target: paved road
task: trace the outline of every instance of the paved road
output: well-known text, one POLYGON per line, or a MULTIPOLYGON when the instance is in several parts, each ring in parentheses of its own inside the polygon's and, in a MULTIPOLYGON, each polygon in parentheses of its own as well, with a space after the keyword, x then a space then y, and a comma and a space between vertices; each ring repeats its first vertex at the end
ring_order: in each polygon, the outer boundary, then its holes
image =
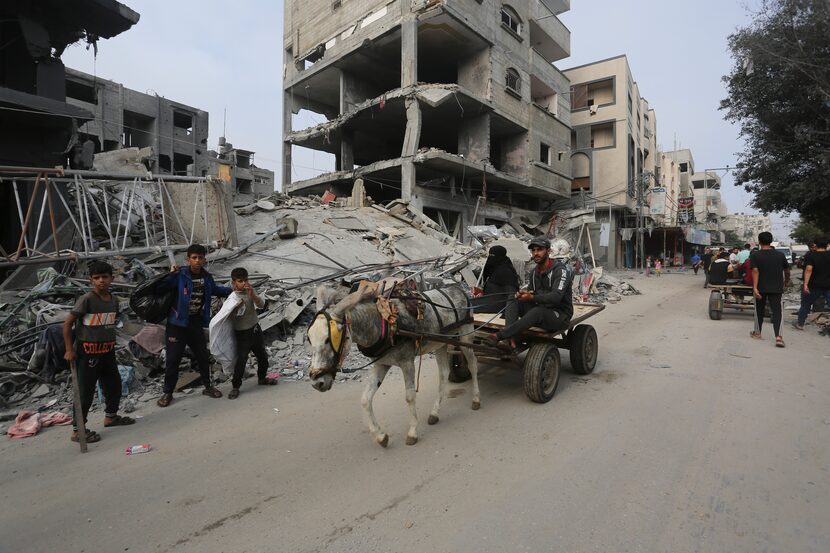
MULTIPOLYGON (((284 383, 275 389, 255 388, 248 381, 239 401, 186 397, 164 411, 147 405, 137 426, 103 431, 103 440, 81 457, 64 428, 47 429, 35 439, 0 442, 0 552, 266 552, 463 552, 546 551, 569 552, 826 552, 830 541, 828 460, 830 456, 830 341, 815 334, 786 332, 787 350, 749 339, 750 319, 734 314, 714 323, 706 317, 706 293, 692 275, 667 275, 637 282, 647 293, 611 306, 594 320, 600 335, 601 359, 594 374, 586 378, 565 373, 554 401, 542 406, 524 399, 519 374, 488 368, 482 376, 482 409, 471 412, 468 386, 457 384, 437 426, 428 427, 424 421, 436 390, 433 365, 425 362, 422 377, 420 443, 404 446, 407 417, 399 374, 393 374, 377 398, 378 415, 392 437, 387 451, 374 444, 365 429, 359 404, 360 382, 336 383, 332 391, 320 395, 306 383, 284 383), (128 458, 124 446, 149 441, 155 451, 128 458)), ((93 417, 92 428, 100 429, 100 417, 93 417)))

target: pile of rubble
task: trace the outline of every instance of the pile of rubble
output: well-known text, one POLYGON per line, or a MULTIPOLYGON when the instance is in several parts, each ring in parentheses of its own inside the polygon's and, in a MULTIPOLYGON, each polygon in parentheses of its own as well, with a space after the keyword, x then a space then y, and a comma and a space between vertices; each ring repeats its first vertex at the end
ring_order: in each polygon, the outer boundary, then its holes
POLYGON ((605 273, 591 286, 590 301, 596 303, 618 303, 622 298, 622 296, 639 295, 642 293, 630 283, 624 281, 609 274, 605 273))
MULTIPOLYGON (((472 289, 486 257, 487 246, 504 243, 522 275, 526 268, 528 234, 519 226, 468 228, 475 245, 465 245, 443 232, 438 224, 401 201, 369 206, 365 198, 291 197, 277 193, 236 209, 237 248, 218 248, 208 256, 208 268, 219 283, 228 283, 231 270, 240 266, 248 269, 251 284, 267 302, 259 323, 264 331, 272 376, 288 380, 307 380, 310 357, 305 347, 305 328, 315 315, 314 294, 316 286, 330 284, 349 286, 364 279, 378 280, 383 277, 414 278, 424 287, 455 281, 472 289)), ((0 290, 0 420, 10 420, 19 409, 47 409, 68 411, 72 396, 63 349, 62 323, 77 297, 89 288, 84 264, 65 263, 58 268, 39 269, 35 287, 0 290)), ((123 383, 123 410, 128 413, 161 395, 164 361, 164 327, 145 323, 132 313, 128 304, 130 292, 144 280, 169 269, 169 252, 158 249, 133 257, 115 254, 107 259, 115 269, 113 291, 121 300, 123 326, 119 328, 116 353, 123 383)), ((625 295, 640 293, 630 284, 593 268, 587 260, 577 260, 578 272, 575 293, 581 301, 616 303, 625 295)), ((355 350, 348 356, 339 379, 358 380, 369 361, 355 350)), ((187 393, 200 382, 198 374, 185 357, 176 391, 187 393)), ((229 379, 231 368, 213 364, 213 378, 219 383, 229 379)), ((255 374, 254 359, 250 359, 248 373, 255 374)))

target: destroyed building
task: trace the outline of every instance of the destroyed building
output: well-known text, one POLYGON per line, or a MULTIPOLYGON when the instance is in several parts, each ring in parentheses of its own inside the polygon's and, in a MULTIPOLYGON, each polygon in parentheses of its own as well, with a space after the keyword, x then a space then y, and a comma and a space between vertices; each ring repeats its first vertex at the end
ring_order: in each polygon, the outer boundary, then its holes
POLYGON ((359 177, 368 195, 380 203, 400 198, 438 222, 454 236, 462 236, 469 225, 517 221, 528 226, 536 226, 553 201, 571 195, 569 80, 552 64, 570 55, 570 32, 556 16, 570 9, 570 0, 527 0, 501 4, 485 0, 411 2, 372 0, 349 6, 326 0, 285 1, 284 131, 284 191, 293 194, 323 193, 348 194, 359 177), (292 160, 305 148, 335 155, 335 170, 304 180, 293 182, 292 160), (327 121, 311 128, 295 129, 292 116, 304 110, 324 115, 327 121))
POLYGON ((78 139, 82 142, 89 140, 94 144, 94 153, 108 152, 128 148, 153 148, 146 162, 150 171, 154 173, 187 176, 207 176, 209 169, 208 141, 209 117, 206 111, 171 100, 155 94, 149 94, 130 89, 119 83, 73 69, 67 68, 66 87, 66 100, 70 105, 79 107, 93 114, 93 118, 80 126, 78 139))
POLYGON ((227 182, 236 202, 243 205, 255 199, 272 194, 274 190, 274 171, 256 166, 254 160, 255 152, 247 150, 236 148, 223 137, 219 137, 219 151, 209 151, 209 174, 215 176, 227 182))
MULTIPOLYGON (((66 71, 60 57, 67 46, 81 40, 97 50, 100 40, 111 38, 127 30, 139 21, 139 14, 115 0, 78 0, 70 3, 59 0, 42 0, 38 2, 10 0, 0 3, 0 117, 0 165, 5 167, 22 167, 45 168, 63 165, 67 157, 80 154, 77 127, 94 118, 92 111, 72 104, 66 97, 66 71)), ((18 215, 26 212, 30 206, 41 201, 47 195, 34 187, 27 185, 0 180, 0 253, 20 250, 19 239, 36 243, 36 225, 20 236, 23 225, 18 215)), ((67 215, 62 206, 56 205, 53 213, 60 224, 67 215)))

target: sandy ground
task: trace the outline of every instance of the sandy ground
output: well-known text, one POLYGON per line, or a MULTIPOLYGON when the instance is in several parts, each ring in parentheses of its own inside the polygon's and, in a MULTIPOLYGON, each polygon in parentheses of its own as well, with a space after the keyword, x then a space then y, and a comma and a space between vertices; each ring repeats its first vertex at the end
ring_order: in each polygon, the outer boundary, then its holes
POLYGON ((565 371, 553 402, 535 405, 524 397, 519 373, 489 367, 482 372, 482 410, 471 411, 468 384, 455 385, 437 426, 426 426, 426 415, 436 393, 434 364, 425 362, 422 375, 420 443, 404 446, 407 418, 400 375, 393 372, 377 397, 377 412, 392 440, 386 451, 373 443, 366 431, 359 402, 363 382, 336 383, 332 391, 320 395, 306 383, 285 382, 275 388, 256 387, 248 380, 238 401, 214 400, 196 394, 180 398, 166 411, 147 404, 134 427, 101 430, 100 414, 90 423, 104 438, 84 456, 68 441, 68 428, 48 428, 32 440, 0 440, 0 552, 265 552, 460 552, 546 551, 569 552, 826 552, 830 541, 830 477, 830 341, 811 330, 797 334, 785 326, 786 350, 774 348, 768 327, 764 343, 750 339, 751 319, 738 313, 710 322, 701 277, 681 274, 637 280, 645 295, 626 298, 591 320, 600 334, 600 361, 594 374, 583 378, 565 371), (147 442, 154 446, 151 453, 125 457, 125 446, 147 442))

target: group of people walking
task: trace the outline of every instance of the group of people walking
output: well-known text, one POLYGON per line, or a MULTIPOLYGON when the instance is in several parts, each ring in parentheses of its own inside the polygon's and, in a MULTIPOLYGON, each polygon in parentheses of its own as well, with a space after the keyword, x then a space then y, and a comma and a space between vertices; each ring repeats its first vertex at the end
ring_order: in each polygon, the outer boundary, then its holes
MULTIPOLYGON (((751 334, 753 338, 761 339, 765 312, 769 309, 777 347, 786 347, 781 332, 783 314, 783 293, 790 285, 791 268, 787 256, 772 246, 773 236, 768 231, 758 234, 759 247, 751 248, 750 244, 745 244, 742 250, 736 247, 729 252, 721 247, 718 252, 706 246, 702 257, 696 253, 691 259, 695 275, 701 267, 705 275, 704 289, 712 285, 729 284, 740 284, 751 286, 755 303, 755 327, 751 334)), ((801 293, 801 302, 797 321, 792 324, 797 330, 803 330, 807 318, 816 301, 822 297, 830 306, 830 254, 827 250, 828 242, 827 237, 821 237, 810 243, 810 250, 803 258, 803 283, 801 293)))

